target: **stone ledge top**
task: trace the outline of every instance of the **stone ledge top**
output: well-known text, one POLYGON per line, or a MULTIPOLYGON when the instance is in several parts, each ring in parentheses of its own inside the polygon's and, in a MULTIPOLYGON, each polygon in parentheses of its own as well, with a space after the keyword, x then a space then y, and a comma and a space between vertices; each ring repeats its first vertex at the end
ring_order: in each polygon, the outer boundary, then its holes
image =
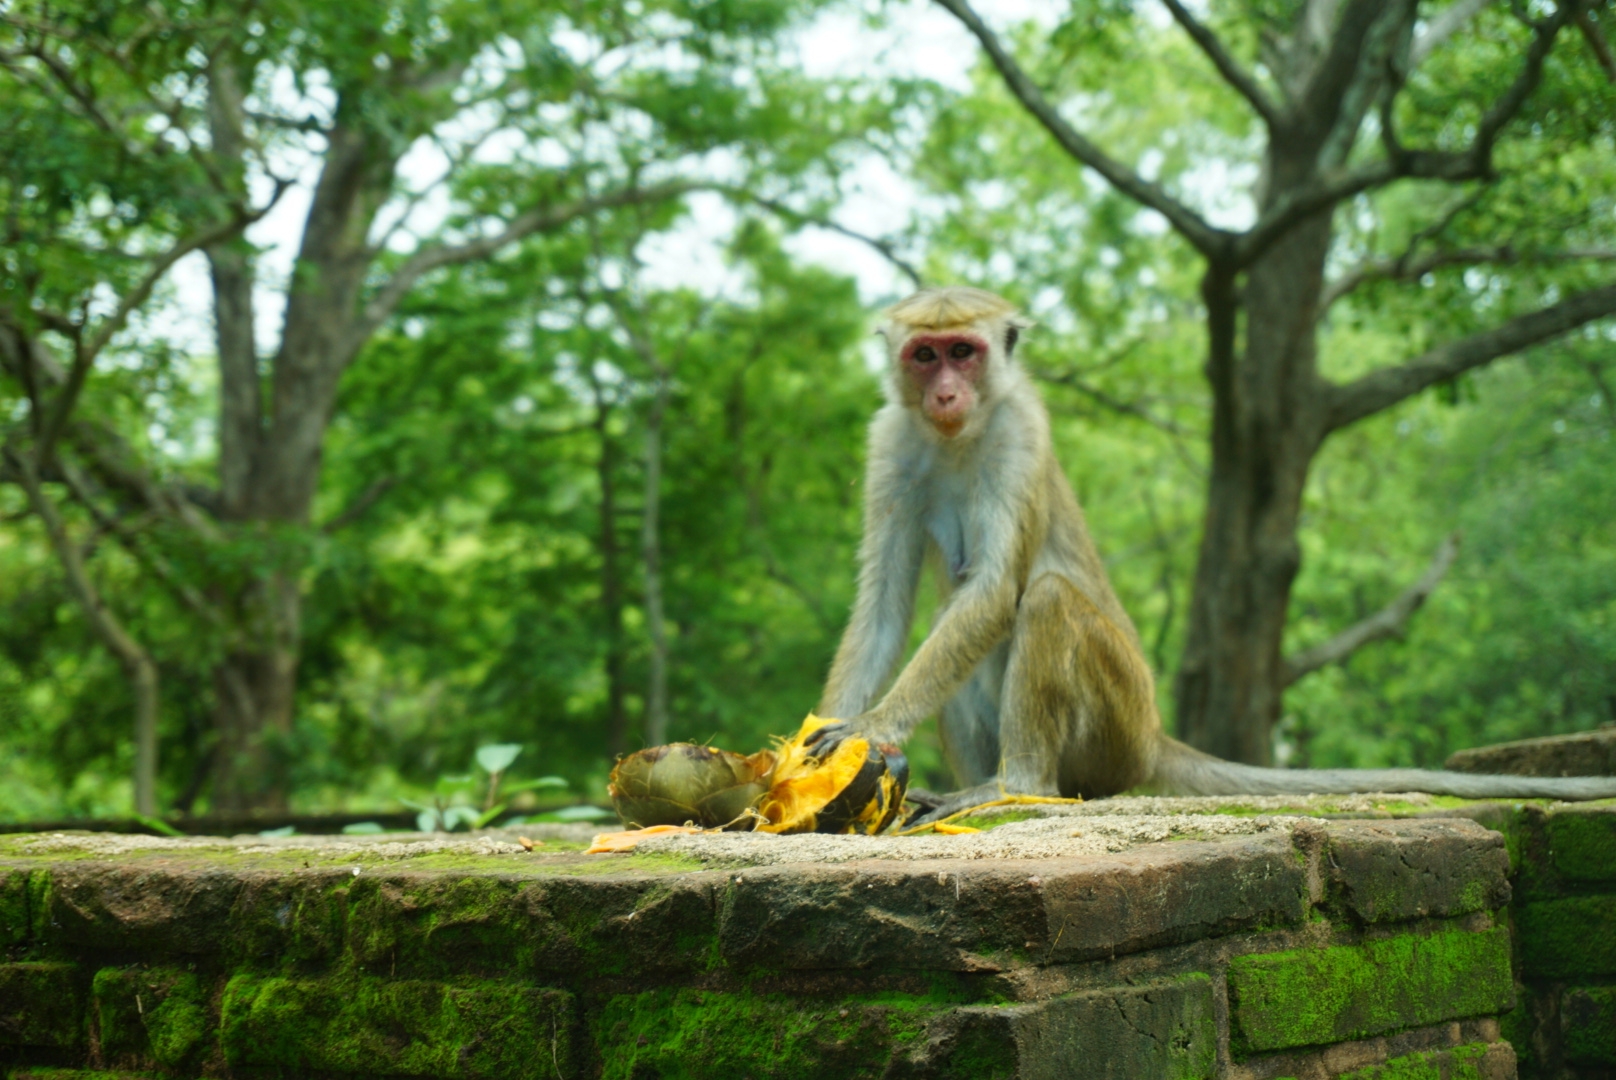
POLYGON ((1223 842, 1266 835, 1284 844, 1298 827, 1319 818, 1427 816, 1459 802, 1416 793, 1341 796, 1206 798, 1122 797, 1079 804, 991 807, 958 822, 983 830, 962 835, 882 836, 734 833, 656 836, 642 840, 631 855, 583 855, 592 836, 615 825, 538 824, 471 835, 406 833, 324 836, 157 837, 134 834, 70 832, 0 836, 0 863, 107 861, 265 871, 333 868, 415 870, 472 870, 521 875, 612 873, 622 871, 663 873, 793 864, 1079 859, 1100 858, 1170 841, 1223 842), (539 843, 530 853, 519 841, 518 834, 539 843))

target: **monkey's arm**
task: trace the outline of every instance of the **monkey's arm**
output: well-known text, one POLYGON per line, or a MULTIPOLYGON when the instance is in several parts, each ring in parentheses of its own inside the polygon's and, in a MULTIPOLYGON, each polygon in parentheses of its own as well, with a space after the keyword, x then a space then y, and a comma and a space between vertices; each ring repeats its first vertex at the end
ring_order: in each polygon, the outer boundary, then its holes
POLYGON ((915 508, 902 505, 902 497, 877 477, 872 477, 861 550, 861 570, 854 612, 840 644, 817 711, 825 717, 849 717, 862 714, 879 695, 901 657, 911 627, 925 540, 915 508))
POLYGON ((956 592, 936 625, 880 703, 862 716, 848 717, 850 727, 876 742, 902 743, 922 720, 937 713, 993 648, 1012 631, 1016 608, 1016 587, 1012 574, 1003 569, 972 578, 956 592))

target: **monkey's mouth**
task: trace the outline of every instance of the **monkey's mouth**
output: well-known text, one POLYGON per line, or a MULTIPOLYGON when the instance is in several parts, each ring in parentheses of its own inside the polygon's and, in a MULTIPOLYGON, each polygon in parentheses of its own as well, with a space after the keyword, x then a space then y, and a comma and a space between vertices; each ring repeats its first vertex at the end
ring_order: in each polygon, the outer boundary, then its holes
POLYGON ((960 415, 932 415, 930 419, 935 429, 946 438, 952 439, 960 433, 965 425, 965 418, 960 415))

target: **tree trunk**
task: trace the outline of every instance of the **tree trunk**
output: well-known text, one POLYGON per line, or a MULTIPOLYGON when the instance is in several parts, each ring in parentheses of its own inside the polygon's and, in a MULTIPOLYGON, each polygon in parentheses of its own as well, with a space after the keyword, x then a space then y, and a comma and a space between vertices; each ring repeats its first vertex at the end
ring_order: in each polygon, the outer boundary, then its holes
POLYGON ((623 593, 620 562, 620 547, 617 534, 617 514, 615 482, 616 446, 609 429, 611 408, 604 398, 605 389, 592 379, 595 398, 595 426, 599 443, 597 473, 600 492, 599 515, 601 569, 601 602, 605 627, 606 650, 604 664, 607 687, 606 731, 608 757, 614 760, 627 750, 628 724, 625 701, 625 646, 623 626, 623 593))
POLYGON ((283 810, 287 808, 288 772, 291 756, 287 741, 292 731, 300 644, 301 591, 295 578, 275 573, 249 590, 244 602, 249 613, 242 621, 260 631, 250 639, 260 648, 228 654, 214 668, 215 724, 219 740, 214 755, 212 808, 217 811, 283 810))
POLYGON ((667 664, 668 650, 663 606, 659 522, 663 423, 668 405, 670 390, 668 372, 659 368, 656 373, 656 391, 647 419, 645 466, 645 495, 641 541, 645 581, 644 587, 647 625, 650 647, 648 685, 644 729, 646 746, 660 746, 666 742, 668 717, 667 664))
MULTIPOLYGON (((1226 327, 1227 340, 1213 343, 1211 471, 1206 518, 1189 613, 1188 636, 1176 686, 1178 732, 1191 745, 1228 760, 1264 765, 1271 763, 1271 727, 1279 718, 1284 684, 1282 648, 1291 589, 1301 562, 1296 529, 1309 468, 1323 438, 1327 396, 1316 369, 1316 315, 1330 239, 1328 212, 1298 226, 1249 268, 1244 285, 1245 342, 1241 351, 1233 338, 1240 298, 1232 286, 1217 288, 1217 270, 1208 271, 1209 325, 1226 327)), ((1301 168, 1270 160, 1271 174, 1281 183, 1295 178, 1301 168)))
MULTIPOLYGON (((287 298, 280 347, 271 365, 272 410, 265 416, 254 330, 254 269, 245 243, 209 248, 220 377, 219 468, 222 515, 238 531, 270 532, 307 530, 321 471, 321 453, 341 377, 363 343, 361 299, 365 276, 376 254, 366 242, 369 229, 391 186, 395 157, 376 136, 353 123, 348 102, 341 102, 307 216, 287 298)), ((286 742, 292 731, 301 641, 300 567, 278 565, 265 576, 215 594, 216 605, 230 613, 237 631, 233 647, 214 669, 216 745, 211 805, 225 811, 286 808, 290 757, 286 742)), ((236 168, 233 178, 240 183, 243 148, 241 91, 228 60, 220 60, 210 79, 210 126, 218 153, 236 168)))

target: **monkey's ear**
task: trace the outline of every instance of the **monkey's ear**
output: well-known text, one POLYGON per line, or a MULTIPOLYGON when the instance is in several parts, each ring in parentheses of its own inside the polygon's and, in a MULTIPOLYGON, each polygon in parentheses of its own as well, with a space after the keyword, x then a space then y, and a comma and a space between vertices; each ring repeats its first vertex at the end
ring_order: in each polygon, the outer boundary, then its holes
POLYGON ((1036 323, 1019 316, 1007 320, 1004 345, 1006 357, 1013 356, 1015 347, 1019 340, 1021 331, 1033 327, 1036 323))

